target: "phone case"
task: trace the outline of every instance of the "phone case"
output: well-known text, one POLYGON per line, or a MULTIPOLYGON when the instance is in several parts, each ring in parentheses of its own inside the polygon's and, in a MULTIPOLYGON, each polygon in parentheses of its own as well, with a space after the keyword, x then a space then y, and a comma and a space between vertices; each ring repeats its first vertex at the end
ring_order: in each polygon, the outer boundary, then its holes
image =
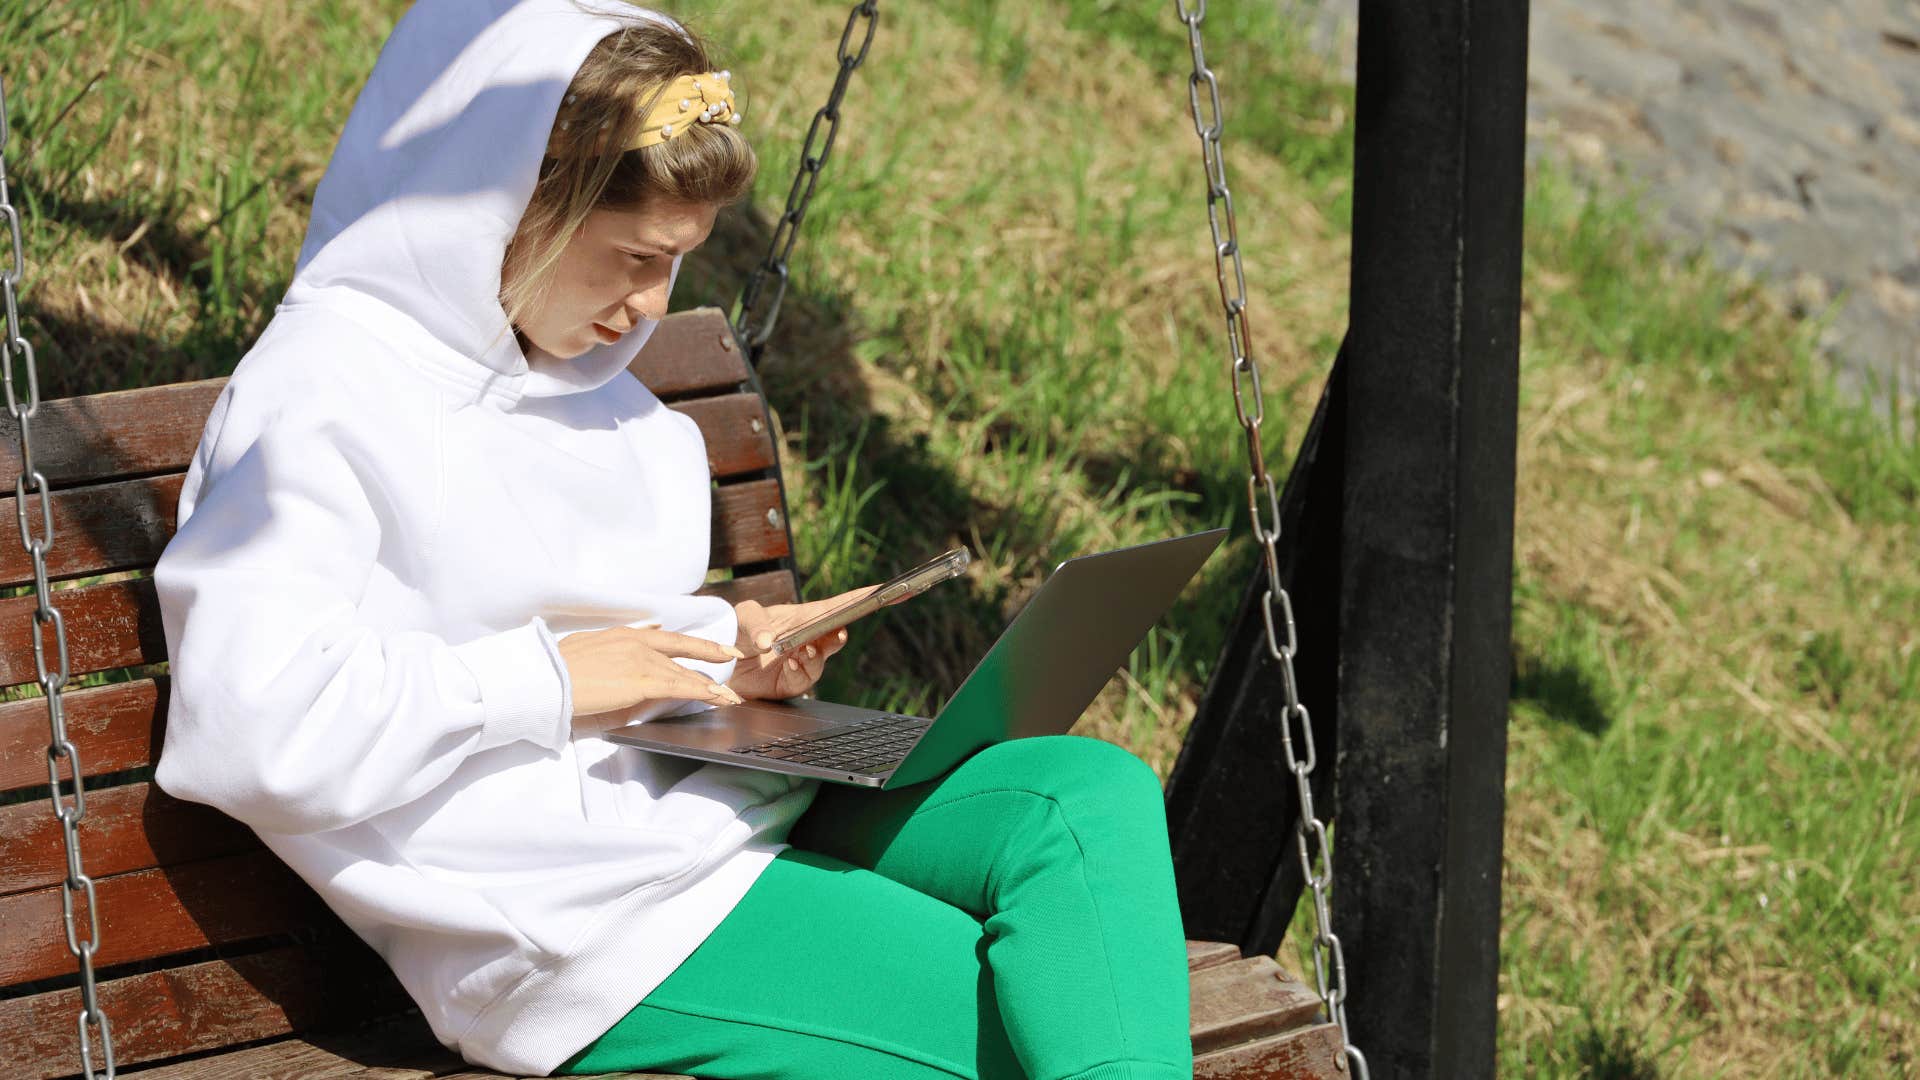
POLYGON ((970 561, 970 553, 964 548, 956 548, 931 559, 885 583, 866 597, 849 603, 776 640, 768 650, 777 655, 782 655, 885 606, 922 593, 934 585, 962 574, 970 561))

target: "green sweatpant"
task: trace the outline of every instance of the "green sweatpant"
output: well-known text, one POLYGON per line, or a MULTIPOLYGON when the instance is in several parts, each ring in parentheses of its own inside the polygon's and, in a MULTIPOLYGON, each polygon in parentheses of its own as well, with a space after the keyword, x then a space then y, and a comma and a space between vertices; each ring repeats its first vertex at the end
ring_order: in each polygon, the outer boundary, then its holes
POLYGON ((1080 736, 1014 739, 985 748, 940 777, 890 792, 826 784, 794 827, 790 842, 710 936, 661 984, 611 1029, 558 1068, 556 1075, 650 1069, 734 1080, 947 1080, 1156 1080, 1191 1077, 1188 976, 1160 785, 1152 770, 1124 748, 1080 736))

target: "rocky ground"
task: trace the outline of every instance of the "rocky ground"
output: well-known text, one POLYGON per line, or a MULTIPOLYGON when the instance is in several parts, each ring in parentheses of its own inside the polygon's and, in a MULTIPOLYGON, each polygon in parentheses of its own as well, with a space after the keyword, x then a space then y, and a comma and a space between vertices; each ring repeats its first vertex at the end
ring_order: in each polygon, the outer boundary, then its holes
MULTIPOLYGON (((1532 0, 1527 107, 1531 156, 1551 154, 1583 170, 1642 184, 1660 226, 1684 247, 1704 245, 1720 263, 1766 280, 1800 311, 1834 314, 1823 341, 1847 386, 1882 397, 1894 385, 1908 401, 1920 392, 1920 3, 1915 0, 1824 0, 1809 4, 1772 0, 1532 0)), ((1278 0, 1299 7, 1317 42, 1352 70, 1356 0, 1278 0)))

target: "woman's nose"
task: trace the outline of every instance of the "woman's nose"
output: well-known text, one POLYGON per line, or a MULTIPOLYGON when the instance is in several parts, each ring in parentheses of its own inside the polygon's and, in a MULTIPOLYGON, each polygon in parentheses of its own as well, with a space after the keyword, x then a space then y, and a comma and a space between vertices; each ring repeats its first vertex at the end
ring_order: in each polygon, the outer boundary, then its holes
POLYGON ((667 304, 667 281, 664 274, 661 279, 629 293, 621 301, 629 320, 635 324, 643 320, 658 320, 664 317, 667 304))

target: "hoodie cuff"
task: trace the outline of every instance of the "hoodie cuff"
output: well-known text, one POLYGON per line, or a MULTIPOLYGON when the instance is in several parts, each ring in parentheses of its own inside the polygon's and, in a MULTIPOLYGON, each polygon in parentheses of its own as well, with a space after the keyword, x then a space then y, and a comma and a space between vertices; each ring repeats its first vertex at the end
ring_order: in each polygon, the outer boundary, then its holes
POLYGON ((451 648, 468 667, 480 688, 483 723, 478 749, 488 749, 523 739, 549 749, 559 750, 571 735, 571 689, 556 638, 541 617, 536 616, 523 626, 484 636, 451 648))

